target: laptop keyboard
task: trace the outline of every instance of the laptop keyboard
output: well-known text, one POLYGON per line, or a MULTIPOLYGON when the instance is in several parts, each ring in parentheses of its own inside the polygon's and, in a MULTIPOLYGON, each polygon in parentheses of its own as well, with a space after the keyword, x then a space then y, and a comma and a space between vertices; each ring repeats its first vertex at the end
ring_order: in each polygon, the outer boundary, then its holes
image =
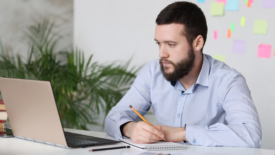
POLYGON ((91 145, 97 143, 96 141, 89 140, 77 138, 76 137, 66 136, 66 141, 71 144, 78 145, 76 146, 87 145, 91 145))
POLYGON ((68 147, 83 147, 99 145, 110 144, 119 143, 120 141, 111 140, 107 139, 101 138, 90 136, 79 134, 68 132, 64 132, 68 147))

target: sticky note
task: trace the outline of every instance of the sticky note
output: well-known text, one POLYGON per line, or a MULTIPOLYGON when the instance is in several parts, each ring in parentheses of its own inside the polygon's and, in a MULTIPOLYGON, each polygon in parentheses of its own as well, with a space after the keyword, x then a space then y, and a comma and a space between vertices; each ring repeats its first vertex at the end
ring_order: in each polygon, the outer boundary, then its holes
POLYGON ((226 3, 225 10, 233 11, 237 11, 239 7, 239 0, 228 0, 226 3))
POLYGON ((235 40, 233 42, 233 53, 237 53, 242 54, 245 52, 245 44, 246 46, 245 41, 235 40))
POLYGON ((217 31, 214 31, 214 38, 216 41, 217 37, 217 31))
POLYGON ((267 28, 268 24, 266 20, 255 20, 254 25, 253 33, 258 34, 266 34, 267 32, 267 28))
POLYGON ((204 1, 206 0, 197 0, 197 2, 202 3, 206 2, 204 1))
POLYGON ((230 28, 231 26, 230 30, 231 28, 231 32, 234 32, 235 28, 235 24, 233 23, 232 22, 230 28))
POLYGON ((247 5, 248 3, 252 4, 253 2, 253 0, 245 0, 245 4, 247 5))
POLYGON ((251 5, 250 1, 248 0, 247 7, 250 7, 251 5))
POLYGON ((228 29, 227 34, 227 38, 231 38, 231 31, 232 30, 228 29))
POLYGON ((241 21, 240 25, 243 26, 245 25, 245 17, 241 17, 241 21))
POLYGON ((221 55, 213 55, 213 58, 220 61, 225 62, 226 57, 221 55))
POLYGON ((222 3, 225 5, 226 5, 226 0, 218 0, 215 2, 222 3))
POLYGON ((262 7, 265 8, 274 8, 275 6, 275 0, 262 0, 262 7))
POLYGON ((224 13, 224 4, 222 3, 213 2, 211 5, 211 15, 216 16, 222 16, 224 13))
POLYGON ((271 52, 272 48, 271 45, 265 44, 260 44, 258 48, 258 52, 257 56, 260 58, 270 58, 271 56, 271 52))

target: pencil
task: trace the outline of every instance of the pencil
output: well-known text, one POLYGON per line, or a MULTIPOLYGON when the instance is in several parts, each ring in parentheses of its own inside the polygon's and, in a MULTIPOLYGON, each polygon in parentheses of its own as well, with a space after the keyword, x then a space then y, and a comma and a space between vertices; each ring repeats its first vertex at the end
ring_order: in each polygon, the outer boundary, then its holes
MULTIPOLYGON (((128 106, 141 118, 144 122, 152 126, 153 128, 154 126, 147 121, 132 105, 128 106)), ((163 138, 161 139, 165 141, 165 138, 163 138)))
POLYGON ((107 148, 97 149, 93 149, 89 150, 90 152, 99 151, 109 150, 118 149, 126 148, 130 148, 130 146, 122 146, 118 147, 107 148))

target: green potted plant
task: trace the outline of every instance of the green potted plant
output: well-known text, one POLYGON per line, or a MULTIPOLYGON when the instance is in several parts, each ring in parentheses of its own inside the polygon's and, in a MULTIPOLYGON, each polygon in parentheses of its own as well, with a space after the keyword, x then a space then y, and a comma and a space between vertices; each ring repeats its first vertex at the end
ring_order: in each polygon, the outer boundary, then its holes
POLYGON ((1 54, 0 59, 0 77, 4 77, 50 81, 52 85, 54 94, 62 121, 63 126, 68 128, 87 129, 86 125, 95 123, 95 116, 99 114, 102 110, 106 115, 113 106, 120 100, 131 84, 136 76, 136 74, 140 68, 135 67, 129 68, 130 60, 124 63, 116 61, 109 64, 101 64, 92 61, 93 55, 91 55, 85 62, 84 53, 77 49, 69 51, 54 51, 59 38, 51 32, 52 31, 54 24, 47 20, 32 26, 27 29, 26 38, 29 44, 29 49, 28 56, 26 60, 19 56, 20 55, 15 56, 4 52, 2 44, 0 43, 1 54))

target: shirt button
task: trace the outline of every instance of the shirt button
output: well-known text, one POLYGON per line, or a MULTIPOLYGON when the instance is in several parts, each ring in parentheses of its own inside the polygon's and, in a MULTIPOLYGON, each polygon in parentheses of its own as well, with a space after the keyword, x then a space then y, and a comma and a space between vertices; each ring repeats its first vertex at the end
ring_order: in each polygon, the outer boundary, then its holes
POLYGON ((196 139, 195 140, 194 138, 193 143, 196 143, 196 139))
POLYGON ((178 113, 178 118, 180 118, 180 113, 178 113))

